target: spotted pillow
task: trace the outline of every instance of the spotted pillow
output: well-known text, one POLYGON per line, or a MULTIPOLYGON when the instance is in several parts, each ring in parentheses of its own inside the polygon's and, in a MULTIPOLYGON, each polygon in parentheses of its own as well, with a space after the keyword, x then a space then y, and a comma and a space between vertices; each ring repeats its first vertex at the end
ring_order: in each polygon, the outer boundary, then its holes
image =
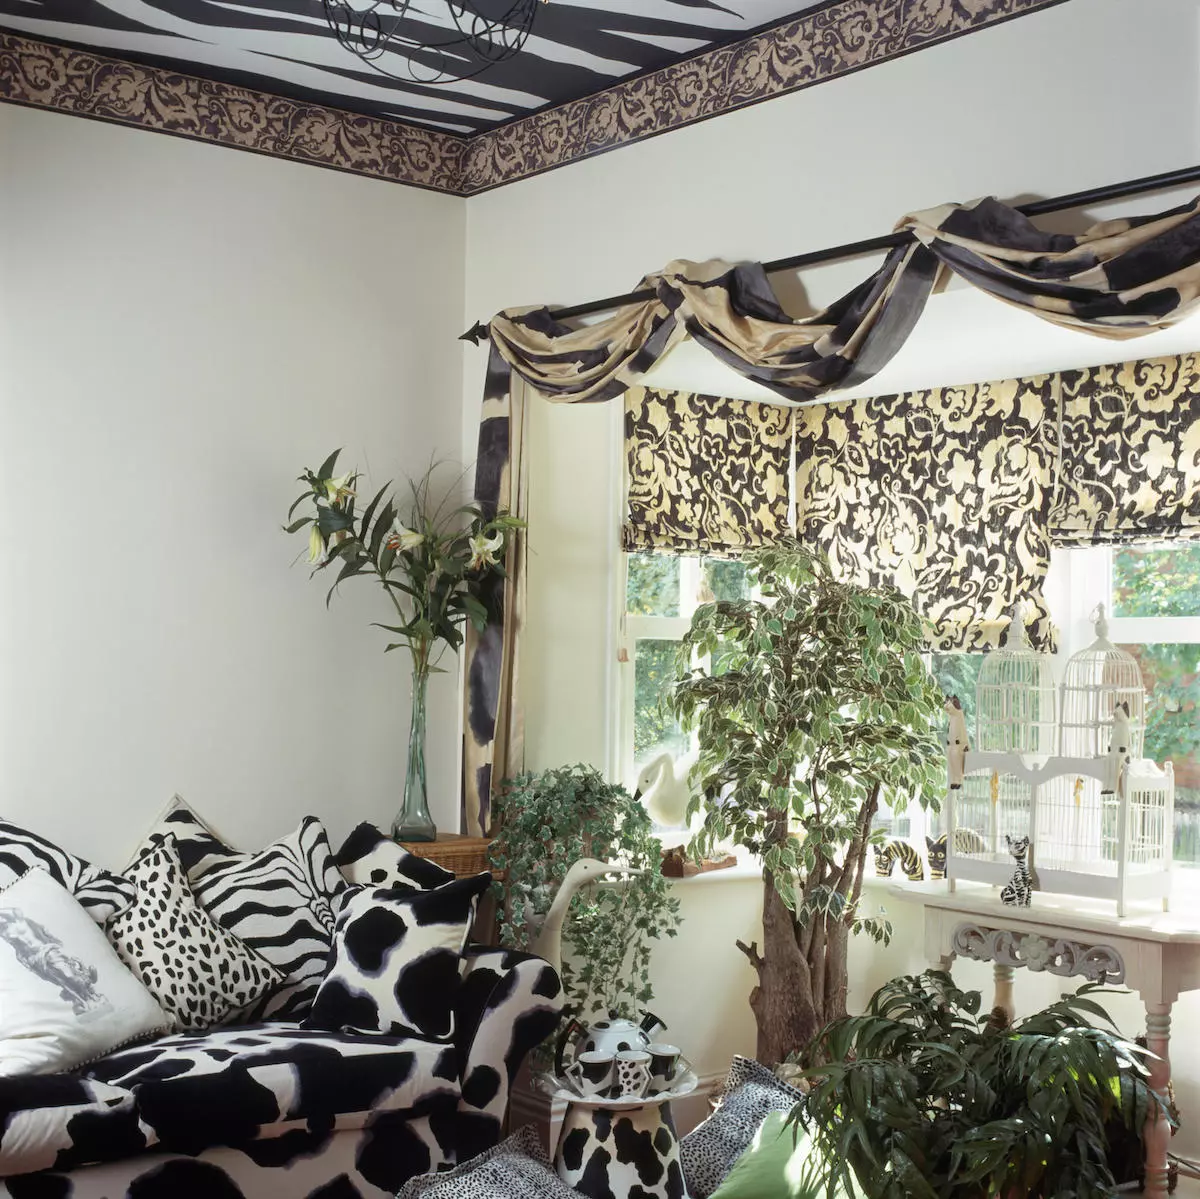
POLYGON ((304 1027, 406 1036, 448 1042, 454 1036, 454 1015, 463 965, 462 953, 480 896, 487 891, 492 877, 486 872, 423 892, 408 887, 358 889, 344 900, 336 922, 332 961, 304 1027))
POLYGON ((382 887, 411 886, 424 891, 454 881, 455 875, 433 862, 406 851, 390 837, 372 824, 363 821, 351 832, 335 856, 336 862, 348 884, 382 887))
POLYGON ((578 1199, 579 1193, 560 1180, 547 1158, 535 1125, 526 1125, 505 1141, 447 1172, 425 1174, 409 1180, 400 1190, 395 1199, 578 1199))
POLYGON ((281 973, 219 925, 197 904, 183 870, 173 835, 148 849, 125 873, 138 889, 134 906, 110 923, 106 933, 121 959, 157 1000, 179 1030, 203 1030, 226 1019, 230 1014, 266 998, 284 980, 281 973))

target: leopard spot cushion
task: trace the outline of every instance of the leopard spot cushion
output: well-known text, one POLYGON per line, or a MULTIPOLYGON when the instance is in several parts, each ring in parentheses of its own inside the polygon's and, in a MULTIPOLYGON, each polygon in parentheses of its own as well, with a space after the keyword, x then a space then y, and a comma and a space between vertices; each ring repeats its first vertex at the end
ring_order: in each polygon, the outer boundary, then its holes
POLYGON ((70 893, 96 923, 102 925, 113 916, 130 907, 134 901, 135 886, 120 876, 96 866, 60 848, 49 841, 16 825, 0 820, 0 887, 6 886, 32 869, 40 868, 70 893))
POLYGON ((437 864, 407 851, 374 825, 363 821, 350 833, 336 855, 336 862, 347 882, 353 885, 367 885, 377 887, 411 886, 423 890, 432 889, 454 880, 455 875, 437 864))
POLYGON ((233 1013, 266 998, 283 980, 281 973, 215 922, 196 902, 181 865, 173 835, 149 849, 126 871, 126 877, 137 886, 135 905, 109 924, 106 934, 123 962, 151 993, 180 1030, 204 1030, 224 1020, 233 1013))
POLYGON ((462 954, 480 896, 488 890, 492 877, 486 872, 423 892, 410 888, 361 888, 345 897, 337 919, 332 960, 304 1026, 450 1041, 454 1034, 454 1015, 464 962, 462 954))

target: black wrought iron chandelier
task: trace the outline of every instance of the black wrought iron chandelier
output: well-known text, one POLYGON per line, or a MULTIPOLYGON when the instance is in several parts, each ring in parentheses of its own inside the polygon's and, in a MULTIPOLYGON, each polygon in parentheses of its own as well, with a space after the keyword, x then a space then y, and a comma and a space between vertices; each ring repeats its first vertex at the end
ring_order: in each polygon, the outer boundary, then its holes
POLYGON ((321 0, 325 18, 341 45, 380 73, 408 82, 427 85, 447 84, 470 78, 517 54, 529 38, 538 5, 549 0, 452 0, 372 0, 361 8, 346 0, 321 0))

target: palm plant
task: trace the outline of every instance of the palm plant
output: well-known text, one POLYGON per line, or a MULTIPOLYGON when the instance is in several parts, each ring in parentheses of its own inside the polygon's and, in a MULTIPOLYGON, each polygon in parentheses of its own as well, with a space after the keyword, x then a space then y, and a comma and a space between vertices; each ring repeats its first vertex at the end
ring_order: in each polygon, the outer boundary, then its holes
POLYGON ((1009 1027, 1000 1010, 982 1016, 980 992, 959 990, 948 973, 931 971, 890 981, 871 998, 864 1015, 832 1021, 809 1048, 810 1059, 824 1063, 806 1071, 814 1085, 792 1116, 806 1125, 823 1161, 828 1195, 858 1183, 875 1199, 1107 1199, 1123 1179, 1115 1177, 1116 1162, 1139 1163, 1141 1139, 1147 1116, 1165 1102, 1147 1086, 1146 1050, 1123 1039, 1094 995, 1112 993, 1093 983, 1009 1027))

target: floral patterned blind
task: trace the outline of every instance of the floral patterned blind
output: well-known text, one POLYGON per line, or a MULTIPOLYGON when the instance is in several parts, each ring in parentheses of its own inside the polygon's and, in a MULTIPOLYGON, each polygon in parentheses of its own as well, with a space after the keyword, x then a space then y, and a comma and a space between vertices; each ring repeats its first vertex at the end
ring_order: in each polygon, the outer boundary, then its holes
POLYGON ((628 516, 623 531, 623 547, 629 551, 654 550, 727 556, 784 538, 788 532, 788 498, 793 409, 763 403, 635 387, 626 392, 625 429, 627 462, 628 516))
POLYGON ((932 649, 972 652, 996 646, 1018 603, 1026 605, 1031 643, 1053 649, 1054 635, 1042 590, 1052 545, 1133 543, 1200 536, 1200 352, 1036 376, 793 408, 649 389, 628 392, 626 415, 629 503, 623 543, 630 550, 731 554, 790 535, 788 511, 794 505, 796 536, 824 550, 841 576, 868 586, 895 585, 908 595, 929 624, 932 649))
POLYGON ((1061 372, 1062 414, 1062 455, 1057 496, 1050 519, 1050 533, 1056 545, 1115 544, 1170 539, 1200 539, 1200 352, 1061 372))

